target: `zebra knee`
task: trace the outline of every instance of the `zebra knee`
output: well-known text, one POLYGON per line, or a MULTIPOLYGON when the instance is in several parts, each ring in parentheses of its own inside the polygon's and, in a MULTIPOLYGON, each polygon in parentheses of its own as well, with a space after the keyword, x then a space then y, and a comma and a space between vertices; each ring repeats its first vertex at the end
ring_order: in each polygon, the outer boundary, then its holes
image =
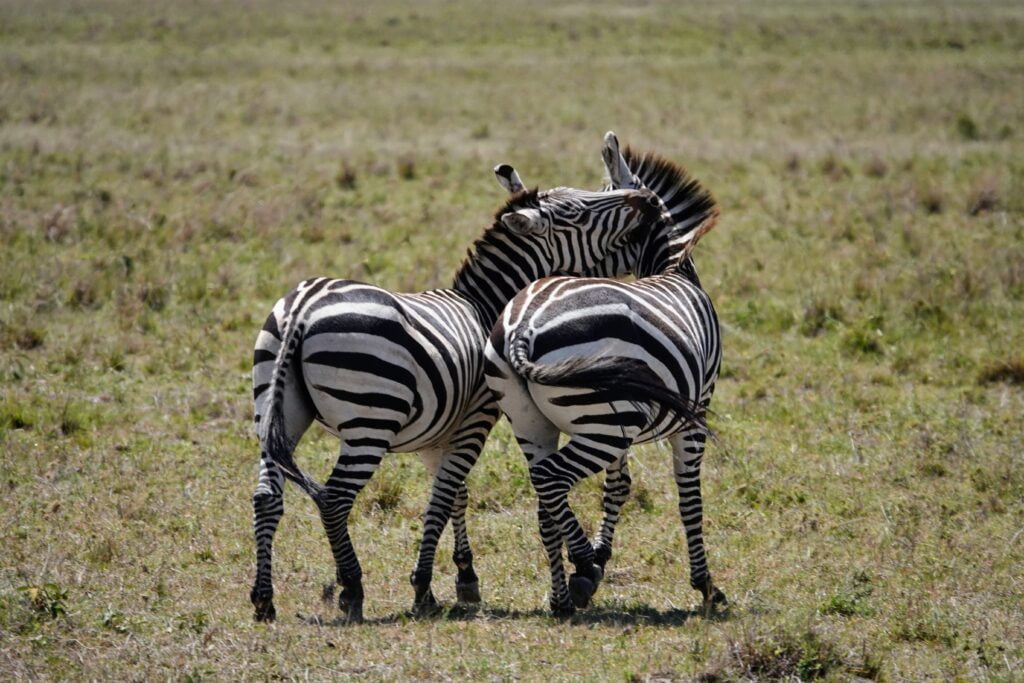
POLYGON ((259 486, 252 497, 253 508, 258 512, 267 511, 282 505, 283 501, 283 496, 279 493, 274 492, 259 486))
POLYGON ((548 498, 553 497, 559 497, 567 493, 571 487, 571 482, 566 479, 561 473, 553 471, 547 468, 539 466, 530 469, 530 476, 531 482, 538 494, 548 498))
POLYGON ((354 494, 348 491, 331 488, 323 488, 312 498, 322 513, 329 510, 335 511, 343 507, 347 504, 349 507, 354 501, 354 494))

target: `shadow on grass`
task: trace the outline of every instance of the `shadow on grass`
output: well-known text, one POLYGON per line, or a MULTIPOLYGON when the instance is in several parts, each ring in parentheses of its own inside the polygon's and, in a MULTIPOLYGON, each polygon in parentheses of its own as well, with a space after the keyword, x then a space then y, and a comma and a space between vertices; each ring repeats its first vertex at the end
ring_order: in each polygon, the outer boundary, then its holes
MULTIPOLYGON (((728 620, 730 613, 728 609, 718 609, 705 618, 701 609, 686 610, 682 609, 673 609, 662 611, 648 605, 631 605, 614 603, 599 604, 576 612, 573 616, 566 618, 553 617, 548 609, 518 610, 458 605, 440 608, 437 612, 426 615, 403 612, 377 618, 370 618, 361 623, 368 625, 383 625, 435 621, 460 621, 464 622, 533 619, 575 625, 595 625, 624 626, 637 625, 661 627, 672 627, 679 626, 694 618, 704 618, 716 621, 728 620)), ((341 627, 349 624, 340 616, 330 621, 325 621, 316 616, 308 617, 297 615, 299 620, 309 625, 341 627)))

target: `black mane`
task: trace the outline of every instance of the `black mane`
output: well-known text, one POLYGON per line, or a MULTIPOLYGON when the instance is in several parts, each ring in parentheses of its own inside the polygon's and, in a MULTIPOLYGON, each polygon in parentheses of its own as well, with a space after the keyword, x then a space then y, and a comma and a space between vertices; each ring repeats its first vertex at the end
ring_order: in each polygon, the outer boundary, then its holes
POLYGON ((512 195, 503 206, 495 213, 494 218, 496 222, 506 213, 528 208, 540 208, 538 187, 531 190, 523 190, 512 195))
POLYGON ((717 218, 719 211, 718 205, 712 194, 682 167, 654 152, 639 153, 628 147, 623 151, 623 156, 631 171, 638 176, 645 186, 657 194, 669 211, 674 227, 672 233, 673 238, 687 234, 711 219, 717 218))

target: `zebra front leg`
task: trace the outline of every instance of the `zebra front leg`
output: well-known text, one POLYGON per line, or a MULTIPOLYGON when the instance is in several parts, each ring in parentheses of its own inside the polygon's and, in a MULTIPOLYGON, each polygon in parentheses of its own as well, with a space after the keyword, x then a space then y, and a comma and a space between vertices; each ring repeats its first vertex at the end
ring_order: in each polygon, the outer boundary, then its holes
POLYGON ((673 450, 674 473, 679 497, 679 511, 686 535, 690 568, 690 585, 702 593, 704 614, 709 614, 718 605, 724 606, 728 604, 725 594, 715 586, 708 568, 702 533, 702 504, 700 470, 707 435, 702 428, 692 427, 670 438, 673 450))
POLYGON ((272 543, 280 520, 283 515, 283 476, 278 468, 265 455, 261 459, 258 483, 253 497, 254 519, 254 531, 256 546, 256 577, 249 597, 255 609, 254 616, 255 621, 275 621, 276 612, 273 602, 272 561, 272 543))
POLYGON ((368 482, 379 465, 386 451, 387 439, 363 438, 352 441, 343 440, 341 454, 317 502, 322 522, 330 543, 336 566, 336 581, 342 587, 337 604, 348 622, 361 622, 363 618, 363 603, 364 597, 361 568, 349 535, 348 519, 356 496, 368 482))
POLYGON ((628 499, 631 485, 631 479, 628 467, 628 450, 607 469, 603 486, 603 515, 600 528, 593 544, 595 555, 595 562, 603 572, 612 554, 613 537, 622 507, 628 499))
POLYGON ((624 454, 631 443, 631 438, 601 434, 582 435, 576 433, 567 444, 547 458, 531 464, 530 472, 531 480, 543 505, 560 530, 568 549, 570 561, 575 565, 576 572, 570 577, 569 588, 571 599, 576 607, 586 607, 603 577, 603 570, 595 561, 595 552, 580 524, 568 504, 568 492, 578 481, 609 466, 624 454))

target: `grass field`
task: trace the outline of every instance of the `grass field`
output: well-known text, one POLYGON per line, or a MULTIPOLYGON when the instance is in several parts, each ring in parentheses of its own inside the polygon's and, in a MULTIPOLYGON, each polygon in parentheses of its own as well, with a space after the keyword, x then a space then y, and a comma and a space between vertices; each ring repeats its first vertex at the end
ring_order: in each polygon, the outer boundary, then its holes
MULTIPOLYGON (((589 3, 79 2, 0 3, 0 485, 0 678, 7 679, 696 679, 831 678, 1021 680, 1024 668, 1024 6, 1017 2, 589 3), (390 457, 359 501, 351 529, 365 572, 367 624, 345 627, 319 596, 334 570, 314 505, 291 486, 275 549, 277 624, 255 625, 248 596, 254 566, 250 522, 257 453, 250 425, 252 341, 273 301, 307 275, 348 276, 404 291, 445 285, 503 197, 489 170, 500 161, 513 162, 531 185, 598 186, 601 136, 610 128, 635 147, 653 148, 685 165, 717 194, 723 219, 696 251, 700 273, 725 325, 725 356, 704 475, 706 534, 712 570, 733 604, 729 613, 708 620, 695 613, 667 446, 642 447, 632 461, 635 486, 596 605, 564 623, 547 616, 547 568, 535 529, 534 500, 519 452, 502 421, 471 477, 469 522, 484 594, 483 607, 416 621, 405 614, 427 480, 415 456, 390 457)), ((334 461, 335 441, 311 431, 297 458, 322 476, 334 461)), ((600 481, 587 481, 573 496, 581 519, 596 525, 600 481)), ((454 574, 446 536, 434 580, 439 598, 452 605, 454 574)))

